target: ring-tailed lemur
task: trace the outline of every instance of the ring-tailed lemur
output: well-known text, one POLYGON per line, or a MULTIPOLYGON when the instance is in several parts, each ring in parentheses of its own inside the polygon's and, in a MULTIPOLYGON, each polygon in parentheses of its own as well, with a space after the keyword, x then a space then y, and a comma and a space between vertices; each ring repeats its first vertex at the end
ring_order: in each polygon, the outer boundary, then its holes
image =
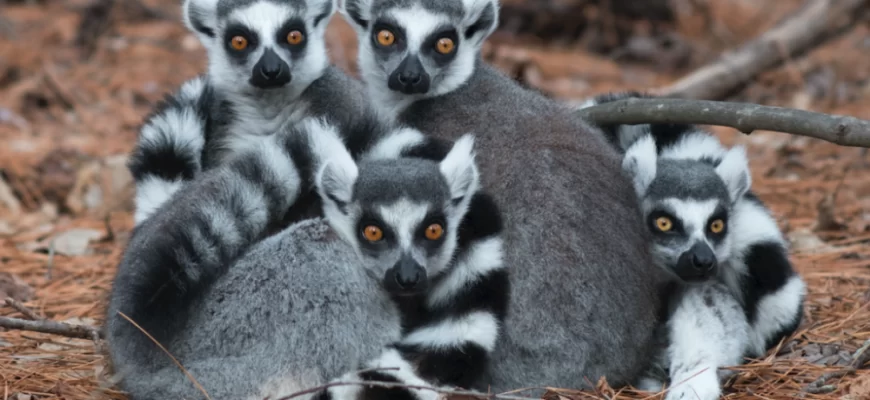
MULTIPOLYGON (((677 384, 706 368, 705 372, 671 389, 667 399, 698 396, 702 399, 717 399, 720 393, 717 368, 742 364, 745 357, 759 357, 795 331, 802 320, 805 283, 789 263, 787 245, 769 210, 751 191, 751 178, 744 150, 740 146, 727 151, 711 133, 691 125, 669 124, 612 125, 602 127, 613 145, 625 153, 624 166, 633 179, 644 210, 643 218, 654 239, 651 247, 657 266, 670 272, 684 284, 670 300, 671 314, 662 332, 667 350, 640 384, 644 389, 657 391, 665 380, 677 384)), ((588 100, 586 106, 644 95, 637 93, 610 93, 588 100)))
POLYGON ((493 355, 492 390, 496 392, 530 386, 586 387, 604 374, 613 386, 631 382, 651 356, 650 343, 659 320, 660 294, 665 274, 645 266, 651 264, 646 233, 637 217, 641 213, 630 180, 621 172, 620 159, 596 131, 566 105, 523 88, 481 59, 480 47, 497 25, 499 4, 494 0, 344 0, 340 10, 358 32, 360 73, 376 105, 402 123, 439 138, 455 139, 460 131, 475 133, 481 175, 507 219, 505 230, 505 262, 513 268, 510 309, 503 336, 493 355))
POLYGON ((136 186, 135 223, 140 223, 185 183, 201 171, 219 164, 251 140, 280 131, 286 125, 295 123, 306 117, 325 117, 342 129, 353 124, 356 116, 371 112, 361 84, 329 64, 324 36, 326 26, 335 9, 333 0, 244 0, 185 0, 183 4, 184 23, 196 35, 208 52, 208 72, 187 82, 175 93, 167 97, 144 122, 129 165, 136 186))
MULTIPOLYGON (((403 336, 400 340, 387 344, 383 354, 363 365, 359 369, 397 368, 397 371, 351 372, 335 379, 339 381, 378 381, 482 389, 490 355, 496 345, 507 310, 510 283, 508 270, 502 263, 501 217, 494 200, 479 189, 478 172, 474 160, 472 135, 461 137, 441 162, 411 158, 365 161, 356 166, 349 154, 339 155, 321 169, 317 179, 318 192, 324 200, 324 212, 329 223, 358 253, 362 266, 373 278, 380 279, 401 311, 403 336)), ((318 399, 364 399, 382 396, 408 398, 435 399, 436 392, 398 388, 392 389, 346 386, 331 388, 318 399)))
MULTIPOLYGON (((207 389, 213 398, 277 397, 320 384, 375 358, 383 344, 397 342, 412 364, 418 361, 412 345, 420 344, 419 350, 429 350, 425 327, 416 328, 417 336, 406 334, 409 326, 383 288, 383 277, 371 277, 371 271, 361 267, 357 254, 338 237, 325 232, 325 223, 315 220, 301 222, 258 244, 253 242, 306 185, 292 159, 293 147, 306 147, 314 160, 309 170, 320 171, 323 158, 346 152, 338 133, 330 127, 311 120, 297 130, 266 138, 180 189, 172 207, 164 207, 135 228, 113 286, 107 318, 107 335, 113 366, 122 377, 121 386, 135 399, 201 397, 193 383, 141 331, 117 314, 122 311, 160 343, 207 389)), ((451 235, 454 218, 447 218, 443 247, 452 240, 459 243, 454 251, 463 255, 449 272, 431 276, 434 286, 458 290, 459 294, 468 294, 465 287, 453 287, 449 280, 465 272, 464 281, 479 289, 498 285, 500 276, 497 231, 497 212, 474 196, 470 208, 483 206, 480 219, 466 218, 457 237, 451 235)), ((363 172, 354 186, 363 193, 369 177, 381 178, 380 196, 409 190, 417 195, 426 186, 413 162, 397 162, 385 177, 363 172)), ((486 303, 477 298, 465 299, 469 320, 486 321, 480 316, 489 312, 496 318, 504 314, 495 300, 507 292, 494 292, 495 299, 486 303)), ((440 170, 452 177, 466 178, 461 147, 442 161, 440 170)), ((497 331, 474 330, 464 351, 496 339, 497 331)), ((432 379, 474 379, 475 369, 459 376, 422 369, 419 373, 432 379)), ((476 354, 455 361, 473 361, 472 367, 485 366, 485 355, 476 354)), ((451 179, 455 189, 475 187, 466 181, 451 179)), ((458 353, 426 352, 439 363, 450 359, 436 357, 458 353)), ((460 211, 466 201, 451 205, 449 217, 460 211)), ((443 297, 454 300, 458 293, 447 290, 443 297)), ((462 309, 450 308, 451 315, 462 315, 462 309)), ((442 318, 442 329, 451 326, 442 318)), ((451 336, 460 345, 461 336, 451 336)), ((388 151, 379 156, 393 157, 388 151)))

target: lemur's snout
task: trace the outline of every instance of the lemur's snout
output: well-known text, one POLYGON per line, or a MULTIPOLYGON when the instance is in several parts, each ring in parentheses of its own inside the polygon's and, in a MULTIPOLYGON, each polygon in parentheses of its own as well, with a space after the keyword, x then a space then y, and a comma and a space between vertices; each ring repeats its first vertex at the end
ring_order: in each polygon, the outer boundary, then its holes
POLYGON ((251 83, 256 87, 264 89, 280 87, 290 82, 291 78, 289 67, 271 48, 267 48, 263 55, 254 67, 252 73, 251 83))
POLYGON ((708 244, 700 241, 694 244, 691 248, 680 256, 677 264, 676 273, 682 279, 689 282, 706 280, 715 274, 717 265, 717 260, 715 254, 708 244))
POLYGON ((390 76, 388 81, 388 85, 391 90, 398 91, 407 94, 422 94, 428 92, 430 84, 430 79, 418 57, 414 55, 408 55, 390 76))
POLYGON ((412 294, 425 290, 427 282, 426 270, 421 266, 409 255, 404 255, 387 273, 385 279, 388 290, 395 293, 402 294, 412 294))

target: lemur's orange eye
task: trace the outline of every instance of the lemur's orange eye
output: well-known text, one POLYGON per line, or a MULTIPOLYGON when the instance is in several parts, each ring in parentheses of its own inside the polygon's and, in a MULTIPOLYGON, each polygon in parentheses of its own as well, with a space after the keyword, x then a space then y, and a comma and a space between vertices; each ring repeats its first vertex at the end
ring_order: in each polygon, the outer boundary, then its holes
POLYGON ((667 232, 671 230, 673 225, 673 224, 670 218, 666 217, 658 217, 655 222, 658 229, 663 232, 667 232))
POLYGON ((380 45, 384 46, 388 46, 392 45, 395 41, 395 37, 393 33, 388 30, 384 29, 379 31, 377 35, 377 40, 380 45))
POLYGON ((292 45, 296 45, 300 44, 303 40, 304 39, 304 35, 300 31, 296 30, 289 32, 287 36, 287 42, 292 45))
POLYGON ((455 45, 453 40, 445 37, 438 40, 436 44, 436 49, 439 53, 444 54, 448 54, 454 49, 455 45))
POLYGON ((426 228, 425 235, 427 239, 432 240, 438 240, 443 234, 443 227, 437 223, 433 223, 426 228))
POLYGON ((371 242, 377 242, 383 238, 383 233, 382 229, 377 226, 373 225, 368 225, 363 229, 363 234, 366 239, 371 242))
POLYGON ((234 36, 231 40, 230 44, 233 49, 238 50, 244 50, 248 45, 248 41, 245 37, 241 36, 234 36))
POLYGON ((714 220, 710 225, 710 228, 711 232, 716 233, 720 233, 724 230, 725 224, 725 222, 721 219, 716 219, 718 220, 714 220))

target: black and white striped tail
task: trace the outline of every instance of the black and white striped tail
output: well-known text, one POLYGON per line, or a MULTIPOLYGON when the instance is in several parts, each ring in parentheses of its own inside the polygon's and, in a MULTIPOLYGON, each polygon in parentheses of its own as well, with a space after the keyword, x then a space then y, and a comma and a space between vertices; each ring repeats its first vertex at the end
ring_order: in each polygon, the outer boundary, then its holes
POLYGON ((168 336, 172 322, 165 321, 167 312, 181 310, 190 305, 191 297, 208 287, 234 260, 265 235, 275 221, 280 221, 294 206, 307 184, 300 176, 299 170, 310 170, 310 159, 296 160, 293 155, 341 143, 333 128, 315 121, 309 121, 287 131, 253 141, 222 165, 205 171, 178 189, 172 200, 172 207, 160 207, 135 228, 119 268, 116 284, 128 287, 115 287, 113 304, 153 334, 165 328, 168 336))
POLYGON ((167 96, 146 119, 140 130, 138 141, 133 151, 128 166, 133 176, 136 188, 134 222, 138 225, 164 203, 187 182, 202 170, 201 156, 205 142, 208 113, 206 104, 209 88, 204 77, 197 77, 183 84, 177 93, 167 96))

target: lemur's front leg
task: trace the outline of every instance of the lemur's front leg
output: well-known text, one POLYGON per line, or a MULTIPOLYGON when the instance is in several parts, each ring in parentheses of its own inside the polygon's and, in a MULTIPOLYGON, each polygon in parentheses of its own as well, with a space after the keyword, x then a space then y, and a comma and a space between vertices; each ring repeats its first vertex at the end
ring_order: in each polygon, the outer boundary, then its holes
POLYGON ((741 306, 724 285, 717 283, 705 283, 687 287, 676 309, 668 321, 668 329, 670 340, 667 352, 670 360, 670 386, 665 400, 717 400, 721 393, 719 368, 740 365, 749 340, 749 325, 741 306))
MULTIPOLYGON (((495 314, 484 311, 477 311, 458 317, 451 317, 412 331, 401 340, 387 347, 381 355, 364 366, 368 371, 348 373, 333 381, 339 382, 356 381, 370 381, 449 389, 457 387, 467 388, 480 379, 486 367, 500 331, 500 323, 495 314)), ((400 387, 394 388, 375 387, 335 386, 320 395, 317 400, 356 400, 386 397, 423 400, 436 399, 440 393, 431 390, 400 387)))

